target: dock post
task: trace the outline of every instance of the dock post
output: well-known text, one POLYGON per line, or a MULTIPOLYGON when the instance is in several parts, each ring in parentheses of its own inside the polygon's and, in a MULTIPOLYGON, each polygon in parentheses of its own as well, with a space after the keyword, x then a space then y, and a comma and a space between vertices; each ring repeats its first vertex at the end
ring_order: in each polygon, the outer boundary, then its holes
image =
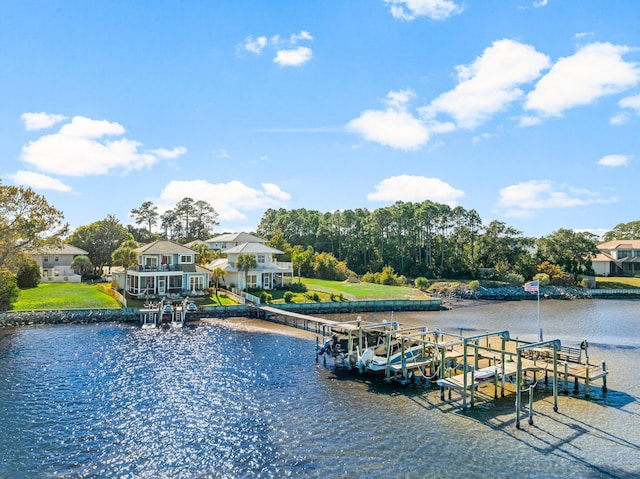
POLYGON ((564 394, 568 394, 568 364, 566 360, 564 362, 564 394))
POLYGON ((589 367, 588 360, 586 364, 585 375, 585 397, 588 398, 590 397, 590 384, 589 371, 589 367))
POLYGON ((502 372, 501 370, 502 375, 501 384, 501 397, 505 397, 505 356, 506 344, 506 340, 504 336, 502 336, 501 339, 501 366, 502 372))
POLYGON ((467 372, 468 370, 467 347, 467 342, 466 337, 463 341, 463 389, 462 393, 463 397, 462 411, 466 411, 467 407, 467 396, 468 376, 467 372))
POLYGON ((603 393, 606 393, 607 391, 607 385, 606 362, 604 361, 602 361, 602 367, 603 373, 605 373, 603 377, 603 384, 602 389, 603 393))
MULTIPOLYGON (((441 357, 439 367, 439 373, 440 379, 444 379, 446 374, 445 368, 446 366, 446 348, 442 347, 441 350, 441 357)), ((442 385, 441 388, 441 400, 444 401, 445 399, 445 389, 442 385)))
MULTIPOLYGON (((470 402, 470 406, 474 408, 475 396, 475 372, 478 368, 479 364, 478 363, 478 341, 474 341, 474 367, 471 373, 471 381, 470 402)), ((466 370, 465 373, 466 375, 466 370)))
POLYGON ((517 350, 517 360, 516 383, 516 428, 520 430, 520 422, 521 400, 521 392, 522 372, 522 368, 521 351, 517 350))
POLYGON ((554 412, 558 412, 558 381, 557 358, 557 348, 554 344, 553 353, 553 387, 554 407, 553 405, 554 412))
POLYGON ((534 424, 533 417, 533 396, 534 384, 529 385, 529 417, 528 421, 529 425, 533 425, 534 424))
POLYGON ((319 361, 319 339, 317 335, 316 337, 316 357, 315 359, 317 364, 319 361))

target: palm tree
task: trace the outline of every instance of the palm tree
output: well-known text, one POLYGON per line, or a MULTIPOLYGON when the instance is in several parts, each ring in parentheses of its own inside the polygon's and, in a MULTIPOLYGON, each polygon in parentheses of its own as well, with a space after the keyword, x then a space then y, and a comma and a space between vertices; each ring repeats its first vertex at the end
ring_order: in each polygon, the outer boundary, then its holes
POLYGON ((255 256, 251 254, 242 253, 238 255, 236 262, 237 270, 244 270, 245 282, 245 291, 248 291, 248 270, 257 268, 257 260, 255 256))
POLYGON ((220 304, 220 301, 218 296, 219 282, 224 279, 227 273, 227 271, 222 268, 218 267, 212 271, 212 275, 214 280, 215 286, 215 294, 218 304, 220 304))

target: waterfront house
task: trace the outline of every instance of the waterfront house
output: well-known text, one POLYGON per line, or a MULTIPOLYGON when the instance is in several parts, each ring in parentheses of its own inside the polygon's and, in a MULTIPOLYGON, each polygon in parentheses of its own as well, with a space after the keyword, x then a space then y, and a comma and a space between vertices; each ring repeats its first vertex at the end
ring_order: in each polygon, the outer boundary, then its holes
POLYGON ((87 255, 87 251, 69 244, 63 244, 58 247, 46 247, 36 250, 28 251, 27 254, 38 264, 41 274, 41 282, 81 282, 81 276, 76 274, 71 267, 72 261, 76 256, 87 255))
POLYGON ((209 270, 195 263, 196 251, 183 245, 167 240, 158 240, 135 249, 137 256, 137 265, 127 269, 125 273, 125 291, 130 295, 138 297, 156 297, 170 295, 199 296, 204 294, 204 289, 209 286, 209 270))
POLYGON ((219 267, 225 271, 224 284, 233 285, 238 289, 253 288, 272 289, 290 284, 293 280, 293 268, 291 262, 284 262, 276 260, 276 256, 284 252, 266 245, 266 240, 246 233, 240 233, 231 235, 222 235, 207 241, 217 247, 221 247, 221 251, 226 254, 225 258, 216 259, 206 266, 212 271, 219 267), (237 259, 240 254, 247 254, 255 256, 257 268, 251 268, 247 273, 245 285, 245 272, 237 267, 237 259))
POLYGON ((592 260, 592 266, 596 275, 603 276, 640 276, 640 240, 613 240, 597 245, 599 252, 592 260))

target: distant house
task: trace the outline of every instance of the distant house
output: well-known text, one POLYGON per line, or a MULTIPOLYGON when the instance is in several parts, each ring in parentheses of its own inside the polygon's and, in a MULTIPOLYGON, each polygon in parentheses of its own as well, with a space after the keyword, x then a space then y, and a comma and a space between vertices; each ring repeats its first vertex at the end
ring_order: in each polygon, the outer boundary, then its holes
POLYGON ((85 250, 68 244, 64 244, 59 247, 46 247, 36 250, 30 251, 26 253, 37 263, 40 268, 42 282, 81 282, 81 276, 76 274, 71 267, 72 261, 76 256, 89 254, 85 250))
POLYGON ((216 251, 229 249, 233 247, 241 245, 245 243, 254 243, 263 244, 267 242, 267 240, 245 232, 238 233, 228 233, 216 236, 205 241, 205 243, 212 249, 216 251))
POLYGON ((234 285, 239 289, 252 288, 273 289, 280 286, 291 284, 293 280, 293 270, 292 263, 278 261, 274 256, 284 252, 266 245, 266 240, 246 233, 238 233, 233 235, 222 235, 207 241, 212 243, 226 254, 226 258, 217 259, 206 266, 212 271, 219 267, 227 272, 223 284, 234 285), (257 267, 248 271, 246 285, 245 282, 245 272, 236 265, 239 254, 247 254, 255 256, 257 267))
POLYGON ((592 266, 596 275, 605 276, 640 276, 640 240, 613 240, 597 245, 599 252, 592 260, 592 266))
POLYGON ((153 296, 163 296, 171 294, 196 296, 204 294, 203 290, 209 286, 209 270, 195 263, 195 258, 197 251, 169 240, 159 240, 135 249, 138 256, 138 265, 128 268, 125 273, 124 286, 126 292, 130 295, 141 297, 146 295, 153 296))

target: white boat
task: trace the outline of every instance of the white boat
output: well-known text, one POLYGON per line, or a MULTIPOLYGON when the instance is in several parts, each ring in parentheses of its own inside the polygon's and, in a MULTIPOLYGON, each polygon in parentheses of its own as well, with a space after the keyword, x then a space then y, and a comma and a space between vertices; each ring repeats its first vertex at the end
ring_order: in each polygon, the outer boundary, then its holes
POLYGON ((360 357, 357 364, 359 369, 373 371, 385 371, 387 366, 400 365, 404 359, 405 364, 410 361, 415 361, 423 356, 424 346, 419 343, 415 343, 405 344, 404 354, 402 350, 402 346, 400 341, 393 341, 389 347, 391 351, 388 351, 387 345, 383 344, 376 347, 366 349, 360 357))

